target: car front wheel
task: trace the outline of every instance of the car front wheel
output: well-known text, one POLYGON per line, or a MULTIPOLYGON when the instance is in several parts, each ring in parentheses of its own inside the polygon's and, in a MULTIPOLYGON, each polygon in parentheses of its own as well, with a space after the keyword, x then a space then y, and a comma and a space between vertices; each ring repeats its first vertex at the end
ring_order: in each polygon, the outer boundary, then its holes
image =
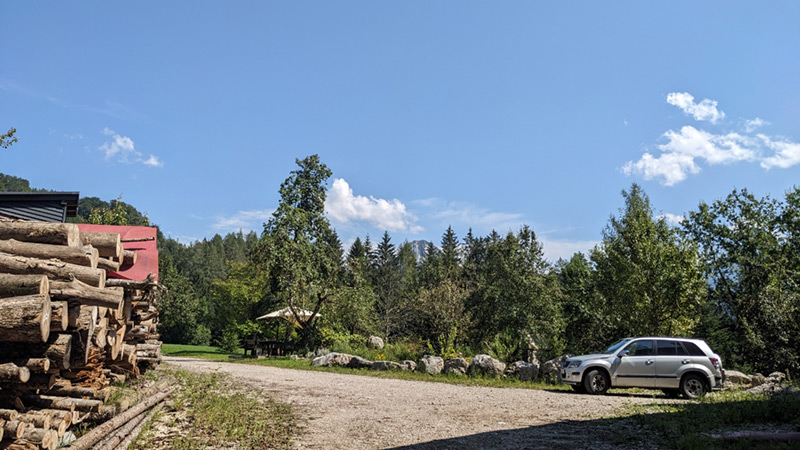
POLYGON ((706 393, 706 386, 704 380, 700 376, 693 374, 688 374, 681 381, 680 388, 681 394, 688 398, 693 399, 699 398, 706 393))
POLYGON ((588 372, 584 379, 583 385, 586 392, 592 394, 604 394, 610 386, 610 381, 608 375, 603 371, 595 369, 588 372))

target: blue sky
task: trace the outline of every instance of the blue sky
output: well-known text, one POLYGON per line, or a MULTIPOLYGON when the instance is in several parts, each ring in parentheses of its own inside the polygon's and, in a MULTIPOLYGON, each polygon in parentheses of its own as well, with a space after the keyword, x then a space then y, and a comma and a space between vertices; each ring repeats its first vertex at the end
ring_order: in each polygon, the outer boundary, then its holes
POLYGON ((63 2, 1 2, 0 128, 17 127, 20 142, 0 153, 0 172, 27 178, 36 187, 71 191, 108 200, 120 197, 145 212, 168 235, 186 242, 241 229, 259 231, 278 201, 278 186, 295 167, 294 159, 317 153, 333 172, 329 185, 328 215, 345 243, 368 234, 375 240, 387 229, 395 243, 422 238, 438 242, 449 224, 461 238, 471 226, 478 236, 532 226, 551 260, 589 249, 599 240, 610 215, 623 205, 620 192, 634 182, 642 185, 657 213, 675 217, 740 188, 779 198, 800 181, 800 2, 687 2, 452 2, 63 2))

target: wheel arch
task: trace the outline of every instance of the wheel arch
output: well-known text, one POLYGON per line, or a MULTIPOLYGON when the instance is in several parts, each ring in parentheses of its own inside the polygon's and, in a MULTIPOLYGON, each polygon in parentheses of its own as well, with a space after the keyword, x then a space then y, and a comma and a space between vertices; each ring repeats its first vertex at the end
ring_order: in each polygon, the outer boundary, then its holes
POLYGON ((581 378, 581 382, 582 386, 585 381, 587 374, 593 370, 599 370, 603 372, 606 376, 609 384, 609 388, 613 387, 612 377, 608 368, 600 364, 595 364, 584 368, 581 378))

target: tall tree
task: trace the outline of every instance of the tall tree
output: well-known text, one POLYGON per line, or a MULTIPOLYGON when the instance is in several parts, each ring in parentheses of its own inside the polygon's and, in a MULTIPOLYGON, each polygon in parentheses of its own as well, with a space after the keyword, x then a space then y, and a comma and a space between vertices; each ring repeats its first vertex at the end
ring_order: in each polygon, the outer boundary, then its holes
POLYGON ((402 277, 401 266, 388 232, 384 232, 382 239, 378 245, 374 254, 372 283, 376 294, 376 310, 384 337, 389 340, 393 335, 396 327, 400 325, 400 318, 403 307, 403 298, 401 292, 401 283, 402 277))
POLYGON ((300 327, 302 345, 310 344, 317 317, 325 303, 331 301, 341 277, 341 248, 334 248, 339 242, 324 213, 327 181, 332 172, 320 160, 318 155, 312 155, 296 162, 298 166, 282 184, 279 191, 281 199, 278 207, 265 227, 260 244, 255 253, 256 261, 268 271, 276 297, 288 306, 300 327))
POLYGON ((591 253, 591 259, 596 268, 596 286, 608 309, 607 317, 615 335, 608 338, 613 339, 627 335, 682 335, 689 334, 700 318, 705 297, 705 280, 702 274, 696 246, 691 240, 683 238, 676 229, 669 226, 664 218, 654 218, 649 199, 639 185, 633 184, 629 191, 621 192, 626 204, 619 217, 612 216, 603 234, 603 240, 591 253))

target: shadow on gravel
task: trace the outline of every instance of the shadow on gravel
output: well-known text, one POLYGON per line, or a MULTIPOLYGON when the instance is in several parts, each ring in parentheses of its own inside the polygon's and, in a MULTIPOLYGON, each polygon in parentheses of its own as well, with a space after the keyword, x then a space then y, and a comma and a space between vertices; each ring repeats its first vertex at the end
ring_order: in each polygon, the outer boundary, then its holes
POLYGON ((629 438, 638 435, 634 421, 628 418, 615 418, 578 421, 567 421, 512 430, 493 431, 455 438, 437 440, 416 444, 390 448, 394 450, 475 449, 582 449, 586 448, 599 449, 655 449, 659 447, 637 439, 629 438))

